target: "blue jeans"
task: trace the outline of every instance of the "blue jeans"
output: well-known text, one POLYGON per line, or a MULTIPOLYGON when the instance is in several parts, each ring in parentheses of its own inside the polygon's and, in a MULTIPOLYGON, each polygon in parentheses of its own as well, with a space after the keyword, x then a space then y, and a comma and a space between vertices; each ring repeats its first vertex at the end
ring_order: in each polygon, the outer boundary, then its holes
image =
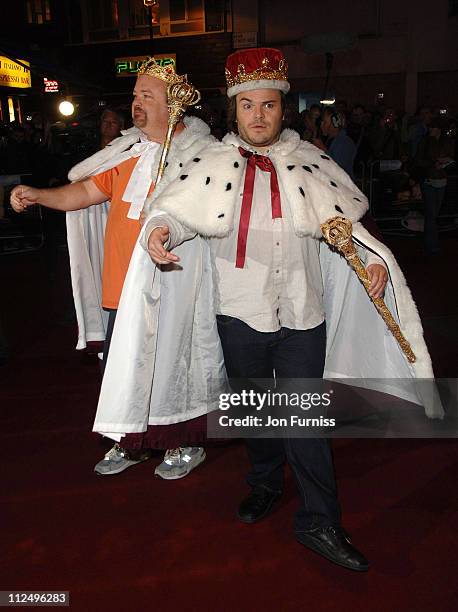
MULTIPOLYGON (((260 486, 273 491, 281 492, 284 480, 283 467, 286 459, 293 472, 299 491, 301 503, 295 518, 295 531, 300 532, 312 528, 340 524, 340 508, 338 503, 332 455, 329 441, 325 439, 272 439, 260 438, 246 440, 251 469, 247 477, 248 484, 253 487, 260 486)), ((295 330, 283 328, 276 332, 258 332, 236 318, 225 316, 217 316, 218 330, 222 344, 226 367, 229 378, 272 378, 274 369, 277 378, 322 378, 324 366, 326 337, 325 323, 309 330, 295 330)))

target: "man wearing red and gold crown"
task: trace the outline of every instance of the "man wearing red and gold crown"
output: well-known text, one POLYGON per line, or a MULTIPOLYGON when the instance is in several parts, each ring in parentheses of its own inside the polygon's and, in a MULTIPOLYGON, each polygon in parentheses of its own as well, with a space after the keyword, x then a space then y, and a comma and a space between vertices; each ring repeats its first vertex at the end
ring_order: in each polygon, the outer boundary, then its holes
MULTIPOLYGON (((157 379, 165 378, 172 394, 190 386, 202 388, 199 409, 214 410, 219 374, 219 355, 215 350, 215 318, 228 376, 233 379, 280 379, 329 377, 371 379, 372 388, 387 390, 383 379, 399 379, 399 388, 393 393, 425 406, 427 416, 441 416, 441 408, 403 387, 403 379, 434 377, 418 314, 402 274, 389 250, 366 230, 360 221, 368 209, 367 200, 346 174, 328 156, 290 130, 282 128, 284 97, 289 89, 286 61, 277 49, 247 49, 228 57, 226 72, 232 132, 221 142, 203 148, 158 195, 139 237, 123 291, 114 341, 118 348, 104 378, 95 425, 97 431, 102 430, 106 417, 126 406, 136 407, 121 418, 134 431, 140 431, 155 399, 141 372, 147 363, 157 379), (373 299, 382 295, 415 353, 416 363, 409 363, 346 260, 322 242, 321 224, 340 214, 353 222, 353 236, 371 281, 369 293, 373 299), (175 266, 193 289, 175 309, 192 313, 194 324, 156 328, 157 314, 168 295, 167 276, 157 270, 175 266), (205 331, 208 350, 195 351, 196 363, 215 376, 184 376, 180 352, 175 353, 177 377, 163 370, 161 356, 154 352, 156 335, 174 351, 178 337, 184 346, 195 345, 205 331), (198 272, 194 260, 176 250, 188 244, 198 244, 198 272), (122 403, 110 390, 117 384, 124 390, 122 403), (128 342, 134 332, 136 343, 128 342)), ((246 441, 251 468, 247 479, 252 491, 239 507, 238 519, 249 524, 266 517, 282 494, 284 461, 288 460, 298 484, 301 502, 295 523, 297 541, 341 566, 358 571, 368 570, 368 561, 351 543, 341 524, 331 452, 326 439, 258 439, 246 441)), ((390 393, 396 385, 390 380, 390 393)))

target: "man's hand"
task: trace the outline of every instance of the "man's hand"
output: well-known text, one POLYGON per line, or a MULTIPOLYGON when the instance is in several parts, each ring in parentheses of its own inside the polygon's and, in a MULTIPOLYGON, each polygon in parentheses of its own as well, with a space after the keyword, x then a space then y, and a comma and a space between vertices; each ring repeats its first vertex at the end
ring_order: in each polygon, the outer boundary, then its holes
POLYGON ((10 200, 11 204, 14 210, 18 213, 24 212, 28 207, 37 203, 39 198, 40 190, 35 188, 23 185, 18 185, 12 190, 10 200))
POLYGON ((367 267, 367 271, 369 278, 371 282, 369 293, 371 298, 377 298, 383 296, 388 279, 388 275, 387 271, 383 265, 377 264, 372 264, 367 267))
POLYGON ((163 226, 154 229, 150 235, 148 241, 148 251, 153 261, 157 264, 166 264, 180 261, 180 258, 165 249, 163 245, 169 240, 169 230, 168 226, 163 226))

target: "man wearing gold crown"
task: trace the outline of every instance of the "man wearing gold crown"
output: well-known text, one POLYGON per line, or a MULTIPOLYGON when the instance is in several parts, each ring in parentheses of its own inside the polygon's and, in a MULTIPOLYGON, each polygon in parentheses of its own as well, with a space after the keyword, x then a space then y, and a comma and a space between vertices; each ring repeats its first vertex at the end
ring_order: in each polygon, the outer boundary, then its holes
MULTIPOLYGON (((206 147, 181 170, 177 179, 160 192, 143 228, 136 249, 136 265, 130 269, 120 310, 139 312, 154 274, 146 262, 146 251, 157 265, 181 265, 186 277, 195 270, 194 263, 177 251, 179 247, 197 241, 202 247, 201 272, 193 280, 198 290, 183 307, 200 314, 202 301, 196 309, 202 287, 207 298, 206 311, 216 317, 227 371, 230 378, 276 378, 314 378, 329 377, 380 379, 380 386, 372 380, 372 388, 385 389, 383 379, 400 379, 397 395, 426 406, 428 416, 441 416, 413 391, 403 392, 402 379, 433 377, 431 362, 423 338, 420 320, 403 276, 390 251, 358 222, 368 210, 367 200, 348 177, 328 156, 290 130, 282 130, 284 95, 289 89, 286 61, 277 49, 248 49, 229 56, 226 71, 232 132, 222 142, 206 147), (321 241, 321 224, 340 214, 353 222, 353 236, 370 277, 370 296, 377 299, 385 290, 385 301, 398 320, 417 358, 411 365, 381 319, 347 261, 321 241), (214 282, 214 298, 208 296, 207 288, 214 282)), ((297 541, 339 565, 358 571, 368 570, 368 561, 352 544, 341 523, 331 452, 327 439, 256 439, 247 441, 251 469, 247 479, 252 491, 239 507, 239 520, 251 524, 267 516, 282 493, 284 460, 288 460, 298 484, 301 502, 295 523, 297 541)), ((129 358, 128 351, 111 369, 110 375, 121 381, 127 395, 134 398, 139 415, 148 413, 148 399, 139 394, 134 371, 123 369, 129 358)), ((114 398, 102 388, 98 413, 112 410, 114 398)), ((139 337, 148 337, 153 327, 147 318, 136 320, 139 337)), ((127 314, 125 326, 119 326, 116 340, 121 347, 127 338, 127 314)), ((151 349, 147 341, 142 351, 146 362, 151 349)), ((174 335, 186 334, 183 329, 174 328, 174 335)))
MULTIPOLYGON (((186 78, 176 74, 173 66, 161 67, 152 57, 140 67, 133 94, 132 113, 134 126, 102 150, 73 168, 69 175, 72 184, 53 189, 40 189, 19 185, 12 191, 11 202, 17 213, 36 203, 47 207, 68 212, 67 220, 73 284, 83 309, 77 309, 79 332, 78 348, 83 348, 88 340, 100 340, 104 333, 103 314, 100 303, 96 275, 97 262, 91 261, 90 252, 99 255, 97 239, 103 231, 97 222, 87 224, 87 217, 78 214, 80 210, 110 200, 110 208, 106 228, 103 253, 102 306, 109 314, 105 343, 104 360, 110 362, 108 351, 125 278, 140 229, 139 218, 148 195, 153 188, 163 141, 168 127, 167 85, 184 82, 186 78)), ((152 391, 160 409, 160 419, 154 419, 155 413, 143 418, 141 427, 126 425, 113 413, 98 431, 117 442, 95 467, 96 474, 105 475, 117 474, 151 456, 151 448, 168 448, 164 460, 154 471, 157 476, 167 479, 182 478, 206 458, 204 449, 198 446, 182 446, 182 444, 199 442, 204 438, 205 421, 199 417, 207 409, 200 406, 199 398, 183 391, 179 401, 174 396, 165 398, 161 387, 152 391), (178 411, 180 415, 178 422, 173 417, 178 411)), ((197 118, 185 117, 184 122, 178 124, 170 150, 167 170, 157 193, 179 174, 183 165, 198 154, 201 148, 213 142, 208 126, 197 118)), ((189 291, 185 283, 176 284, 177 266, 169 266, 160 273, 165 277, 163 292, 169 296, 157 320, 165 330, 182 323, 183 316, 175 316, 174 303, 182 301, 182 291, 189 291)), ((199 245, 196 241, 182 246, 188 258, 199 264, 199 245)), ((198 344, 192 352, 188 346, 181 351, 181 358, 186 367, 194 359, 198 344)), ((144 392, 151 395, 154 372, 148 369, 149 380, 144 381, 144 392)), ((115 379, 111 392, 122 401, 123 391, 115 379)), ((167 359, 158 342, 157 351, 163 365, 167 368, 167 359)), ((143 373, 141 359, 129 364, 143 373)), ((206 344, 207 337, 204 333, 201 340, 206 344)), ((138 312, 129 314, 134 319, 138 312)), ((121 353, 125 347, 116 347, 121 353)))

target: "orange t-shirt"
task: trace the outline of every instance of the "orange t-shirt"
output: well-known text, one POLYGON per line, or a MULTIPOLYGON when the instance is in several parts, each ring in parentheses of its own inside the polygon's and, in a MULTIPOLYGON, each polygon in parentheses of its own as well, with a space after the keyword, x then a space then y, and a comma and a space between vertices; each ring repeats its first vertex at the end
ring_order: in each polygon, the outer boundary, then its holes
POLYGON ((104 193, 111 202, 105 233, 103 274, 102 281, 102 304, 104 308, 117 309, 119 302, 123 285, 130 261, 141 227, 139 221, 126 218, 131 204, 121 199, 133 170, 139 158, 137 157, 128 159, 115 167, 92 177, 91 178, 98 188, 104 193))

